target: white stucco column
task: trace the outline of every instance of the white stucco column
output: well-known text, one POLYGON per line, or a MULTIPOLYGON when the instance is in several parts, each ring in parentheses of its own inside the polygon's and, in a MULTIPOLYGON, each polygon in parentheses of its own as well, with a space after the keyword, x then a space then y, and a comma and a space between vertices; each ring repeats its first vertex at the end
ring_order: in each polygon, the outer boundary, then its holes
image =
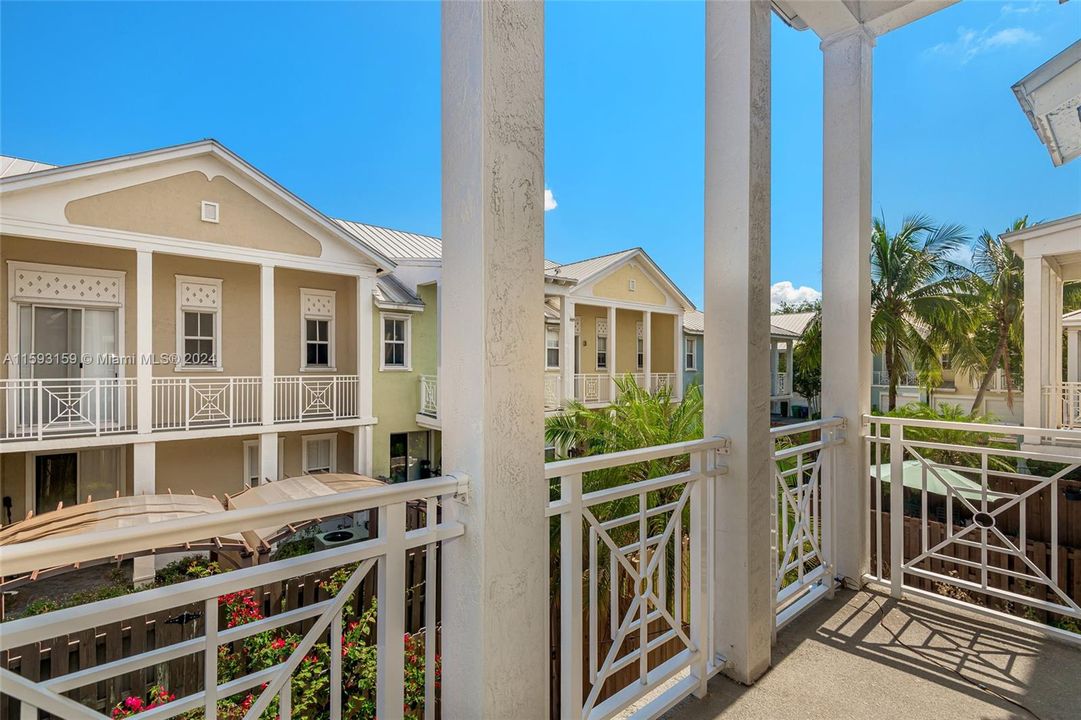
POLYGON ((1055 423, 1058 404, 1053 402, 1049 405, 1044 390, 1052 385, 1061 372, 1057 367, 1052 371, 1054 361, 1061 363, 1061 355, 1054 352, 1058 342, 1053 330, 1058 326, 1053 316, 1056 290, 1059 296, 1057 305, 1061 305, 1061 286, 1052 268, 1041 256, 1024 257, 1024 425, 1031 427, 1049 427, 1055 423))
POLYGON ((373 438, 373 429, 370 423, 373 415, 373 387, 374 343, 373 326, 374 320, 373 297, 375 281, 372 277, 356 277, 357 294, 356 301, 357 316, 356 321, 356 370, 358 378, 358 416, 364 423, 353 428, 354 442, 353 472, 369 476, 372 474, 373 438))
POLYGON ((1074 383, 1081 382, 1081 328, 1071 328, 1067 330, 1067 374, 1066 381, 1074 383))
POLYGON ((560 345, 561 390, 562 400, 574 398, 574 379, 575 329, 575 302, 569 297, 564 295, 561 299, 560 320, 560 328, 561 332, 560 345))
POLYGON ((610 399, 613 403, 618 397, 615 379, 618 375, 619 371, 617 364, 617 334, 616 330, 617 318, 617 312, 615 306, 608 306, 607 311, 608 337, 607 342, 607 362, 610 381, 610 399))
POLYGON ((652 336, 651 332, 652 318, 652 312, 647 310, 642 312, 643 365, 644 385, 650 392, 654 392, 657 388, 653 387, 652 380, 652 365, 651 350, 652 336))
POLYGON ((543 480, 543 339, 544 41, 543 4, 497 0, 445 3, 442 8, 443 290, 448 313, 443 317, 441 400, 444 471, 469 474, 469 499, 449 502, 448 512, 465 524, 464 536, 444 542, 442 579, 443 715, 449 718, 531 718, 548 716, 549 634, 547 483, 543 480))
MULTIPOLYGON (((133 495, 151 495, 156 493, 156 444, 152 442, 137 442, 132 445, 133 457, 133 495)), ((155 556, 151 555, 134 558, 133 563, 133 582, 137 584, 152 580, 155 572, 155 556)))
MULTIPOLYGON (((790 338, 786 343, 786 364, 787 384, 785 394, 791 397, 795 397, 794 384, 794 341, 790 338)), ((791 412, 791 402, 789 402, 789 412, 791 412)))
POLYGON ((278 481, 281 476, 281 470, 278 465, 279 460, 278 453, 278 433, 274 432, 260 433, 259 442, 260 483, 278 481))
MULTIPOLYGON (((275 268, 271 265, 262 265, 260 271, 260 344, 261 410, 262 424, 266 426, 273 425, 275 418, 274 398, 275 360, 275 291, 274 286, 275 268)), ((266 460, 261 461, 265 468, 266 460)), ((276 479, 275 475, 270 479, 276 479)))
POLYGON ((769 420, 770 143, 770 6, 764 2, 711 2, 706 4, 705 238, 704 419, 706 436, 725 435, 732 441, 727 474, 716 481, 714 590, 715 652, 727 659, 723 670, 738 682, 751 683, 769 668, 772 624, 770 536, 771 472, 769 420))
POLYGON ((870 328, 871 138, 872 36, 860 28, 822 44, 824 66, 823 197, 822 417, 843 417, 847 423, 846 442, 834 450, 832 471, 834 494, 834 549, 836 574, 847 577, 851 583, 860 584, 870 562, 866 552, 868 500, 867 470, 860 438, 863 415, 870 412, 871 349, 870 328))
POLYGON ((140 250, 137 254, 136 275, 136 419, 138 434, 149 434, 152 430, 153 401, 152 396, 153 364, 153 258, 152 252, 140 250))

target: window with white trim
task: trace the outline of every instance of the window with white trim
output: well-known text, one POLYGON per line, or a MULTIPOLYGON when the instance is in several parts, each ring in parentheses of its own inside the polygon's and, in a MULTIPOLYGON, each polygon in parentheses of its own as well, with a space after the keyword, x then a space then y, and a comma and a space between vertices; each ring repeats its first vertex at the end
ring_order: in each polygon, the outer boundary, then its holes
POLYGON ((560 334, 560 330, 558 326, 549 326, 546 326, 546 337, 545 360, 547 369, 555 369, 559 368, 560 334))
POLYGON ((331 473, 337 471, 336 460, 337 451, 336 446, 337 436, 333 433, 318 435, 306 436, 302 437, 302 469, 305 474, 322 473, 331 473))
MULTIPOLYGON (((246 487, 254 487, 262 483, 260 450, 260 443, 258 439, 243 441, 244 455, 244 476, 243 481, 246 487)), ((278 437, 278 445, 277 480, 284 479, 284 438, 278 437)))
POLYGON ((689 336, 685 338, 685 369, 691 371, 697 371, 697 349, 698 337, 689 336))
POLYGON ((221 332, 222 284, 221 279, 176 276, 177 290, 177 350, 178 360, 177 369, 222 370, 222 361, 220 344, 221 332))
POLYGON ((410 343, 411 316, 399 314, 381 314, 382 336, 381 370, 411 370, 410 343))
POLYGON ((306 289, 301 288, 301 315, 302 350, 301 369, 314 369, 331 370, 335 369, 334 335, 335 317, 335 291, 306 289))
POLYGON ((596 318, 596 370, 606 370, 608 366, 608 324, 606 318, 596 318))

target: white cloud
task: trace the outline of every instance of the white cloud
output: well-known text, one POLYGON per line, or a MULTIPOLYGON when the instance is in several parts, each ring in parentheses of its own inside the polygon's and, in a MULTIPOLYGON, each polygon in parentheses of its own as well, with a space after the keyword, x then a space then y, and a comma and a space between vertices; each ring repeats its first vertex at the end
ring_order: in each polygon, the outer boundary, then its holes
POLYGON ((558 205, 551 190, 549 188, 545 188, 544 193, 544 211, 547 212, 555 209, 558 205))
POLYGON ((957 31, 957 39, 951 42, 939 43, 928 50, 929 54, 958 58, 963 65, 977 56, 996 50, 1024 44, 1031 44, 1039 42, 1040 38, 1036 33, 1021 27, 1009 27, 994 31, 989 27, 982 30, 960 27, 957 31))
POLYGON ((789 281, 781 281, 771 285, 771 309, 776 311, 783 303, 796 304, 807 301, 815 301, 821 299, 821 292, 807 286, 801 286, 797 288, 789 281))

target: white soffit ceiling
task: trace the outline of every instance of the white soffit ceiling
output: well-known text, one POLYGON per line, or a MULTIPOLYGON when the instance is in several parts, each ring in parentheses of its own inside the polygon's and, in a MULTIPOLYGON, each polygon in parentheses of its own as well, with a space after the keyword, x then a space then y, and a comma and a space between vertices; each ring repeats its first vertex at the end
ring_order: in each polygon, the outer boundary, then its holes
POLYGON ((1017 99, 1041 141, 1047 147, 1055 166, 1060 166, 1081 155, 1081 39, 1029 74, 1012 87, 1017 99))

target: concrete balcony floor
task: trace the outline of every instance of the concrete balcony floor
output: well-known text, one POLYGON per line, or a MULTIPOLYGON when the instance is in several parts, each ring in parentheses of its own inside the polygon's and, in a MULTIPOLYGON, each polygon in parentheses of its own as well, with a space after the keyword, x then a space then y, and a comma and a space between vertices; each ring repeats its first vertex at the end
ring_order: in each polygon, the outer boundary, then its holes
POLYGON ((744 687, 718 675, 709 683, 709 695, 703 699, 688 698, 663 717, 673 720, 775 720, 779 718, 836 719, 842 718, 967 719, 1037 718, 1041 720, 1074 720, 1081 716, 1081 648, 935 602, 914 599, 897 602, 880 593, 840 591, 833 600, 824 600, 779 633, 773 668, 752 687, 744 687))

